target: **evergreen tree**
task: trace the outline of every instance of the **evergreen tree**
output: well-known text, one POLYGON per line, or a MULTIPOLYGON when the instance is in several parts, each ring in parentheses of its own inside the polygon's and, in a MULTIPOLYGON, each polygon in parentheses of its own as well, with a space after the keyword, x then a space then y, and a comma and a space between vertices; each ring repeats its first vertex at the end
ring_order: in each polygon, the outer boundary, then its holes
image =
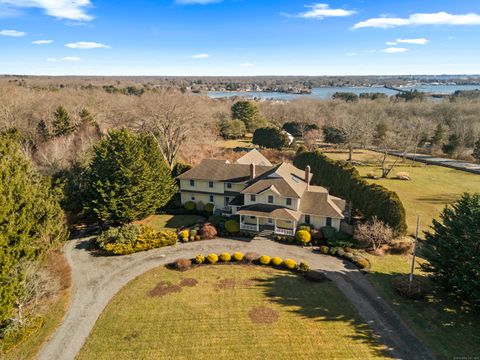
POLYGON ((10 135, 0 134, 0 330, 7 320, 15 316, 15 303, 22 295, 25 289, 25 267, 28 262, 35 261, 55 243, 66 238, 66 230, 63 219, 64 215, 59 203, 59 193, 51 189, 50 182, 38 175, 33 169, 30 163, 21 150, 17 142, 10 135))
POLYGON ((442 145, 444 140, 444 130, 442 124, 439 123, 436 128, 433 136, 431 140, 432 145, 434 146, 435 150, 439 148, 438 147, 442 145))
POLYGON ((166 204, 177 191, 177 187, 169 169, 163 159, 153 138, 144 134, 136 135, 126 130, 116 130, 110 132, 107 138, 99 142, 94 148, 94 156, 87 175, 86 210, 103 222, 108 222, 116 224, 126 223, 143 218, 154 213, 158 209, 166 204))
POLYGON ((457 134, 451 134, 448 139, 448 143, 443 145, 442 147, 442 151, 446 154, 450 155, 454 155, 460 146, 461 143, 460 138, 457 134))
POLYGON ((476 159, 476 161, 480 163, 480 138, 475 144, 472 156, 476 159))
POLYGON ((97 124, 93 115, 85 108, 84 108, 80 111, 79 115, 81 123, 82 124, 87 124, 92 126, 96 126, 97 124))
POLYGON ((236 119, 233 120, 228 119, 222 120, 219 124, 220 132, 221 136, 225 139, 237 139, 245 136, 246 130, 245 123, 240 120, 236 119))
POLYGON ((261 115, 259 110, 255 105, 248 101, 239 101, 232 106, 232 118, 243 121, 245 125, 248 132, 254 132, 256 129, 267 126, 267 120, 261 115))
POLYGON ((53 134, 55 137, 66 136, 74 132, 76 127, 72 123, 71 118, 69 114, 66 109, 61 106, 55 110, 54 115, 54 119, 52 123, 53 129, 53 134))
POLYGON ((422 265, 423 269, 432 274, 433 279, 439 283, 450 293, 465 301, 469 302, 475 306, 480 307, 480 283, 479 279, 480 273, 480 194, 466 194, 451 206, 447 206, 440 215, 441 222, 433 219, 432 232, 427 232, 422 248, 424 257, 429 262, 422 265))
POLYGON ((46 122, 43 119, 39 121, 37 125, 37 132, 41 141, 43 142, 47 141, 50 137, 50 133, 47 126, 46 122))
POLYGON ((289 139, 287 135, 282 131, 276 128, 270 128, 260 128, 255 131, 252 141, 252 143, 258 145, 262 147, 274 149, 280 149, 289 145, 289 139))

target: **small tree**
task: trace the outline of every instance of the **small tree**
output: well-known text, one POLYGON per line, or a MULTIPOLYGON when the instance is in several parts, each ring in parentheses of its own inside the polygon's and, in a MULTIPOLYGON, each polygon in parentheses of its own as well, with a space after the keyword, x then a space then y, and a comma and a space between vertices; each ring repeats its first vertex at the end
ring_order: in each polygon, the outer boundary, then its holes
POLYGON ((444 130, 442 125, 443 124, 439 123, 436 128, 434 134, 431 139, 431 143, 435 151, 437 151, 439 147, 443 144, 445 133, 444 135, 444 130))
POLYGON ((475 144, 472 156, 476 159, 476 161, 480 163, 480 138, 475 144))
POLYGON ((442 150, 445 154, 450 155, 454 155, 460 147, 461 143, 460 137, 456 134, 451 134, 448 139, 448 143, 447 143, 442 146, 442 150))
POLYGON ((480 266, 480 194, 465 194, 458 201, 444 209, 440 216, 440 221, 433 220, 432 231, 426 233, 422 249, 423 254, 428 263, 422 264, 423 270, 430 273, 433 279, 443 286, 447 291, 455 295, 462 300, 468 301, 475 306, 480 307, 480 284, 479 280, 480 266))
POLYGON ((358 100, 359 98, 360 97, 356 94, 352 92, 337 92, 332 95, 332 99, 337 100, 342 100, 348 102, 354 102, 358 100))
POLYGON ((261 114, 257 107, 252 103, 248 101, 239 101, 232 106, 232 118, 234 119, 241 120, 245 124, 247 132, 254 132, 256 129, 264 127, 267 125, 267 121, 261 114))
POLYGON ((103 140, 94 147, 94 156, 87 175, 86 210, 103 222, 124 223, 143 218, 154 213, 157 209, 165 205, 177 191, 177 187, 169 169, 161 155, 153 137, 143 134, 135 135, 126 130, 116 130, 110 132, 107 138, 103 140))
POLYGON ((72 123, 71 118, 69 114, 65 108, 60 106, 54 111, 54 120, 52 121, 53 131, 53 135, 57 137, 66 136, 74 132, 76 128, 72 123))
POLYGON ((381 246, 390 243, 394 238, 394 233, 392 228, 385 224, 376 217, 373 217, 368 223, 360 224, 356 227, 354 235, 356 240, 362 243, 366 244, 370 246, 375 250, 381 246))
POLYGON ((346 141, 346 134, 341 130, 335 127, 327 126, 326 126, 322 128, 325 142, 335 144, 344 144, 346 141))
POLYGON ((289 145, 289 139, 287 135, 282 131, 276 128, 260 128, 255 131, 252 141, 252 143, 258 145, 262 147, 274 149, 280 149, 289 145))
POLYGON ((240 120, 236 119, 231 120, 227 119, 223 120, 219 123, 219 128, 221 136, 225 139, 236 139, 244 137, 246 132, 246 127, 244 122, 240 120))

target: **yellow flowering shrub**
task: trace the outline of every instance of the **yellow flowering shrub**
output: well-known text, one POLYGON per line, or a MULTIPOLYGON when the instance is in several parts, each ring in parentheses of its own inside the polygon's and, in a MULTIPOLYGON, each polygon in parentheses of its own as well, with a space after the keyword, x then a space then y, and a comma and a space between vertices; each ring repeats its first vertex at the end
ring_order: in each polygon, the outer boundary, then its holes
POLYGON ((264 255, 259 258, 259 262, 263 265, 267 265, 269 264, 271 259, 270 258, 269 256, 265 255, 264 255))
POLYGON ((243 261, 244 257, 244 254, 240 252, 235 252, 234 254, 233 252, 232 258, 236 261, 238 262, 243 261))
POLYGON ((290 259, 286 259, 285 261, 284 259, 283 266, 286 268, 290 270, 292 270, 296 269, 297 265, 297 264, 294 260, 290 259))
POLYGON ((275 266, 280 266, 282 264, 283 260, 279 257, 273 257, 271 260, 271 264, 275 266))
POLYGON ((208 263, 213 264, 214 264, 219 261, 218 255, 217 255, 213 253, 207 256, 207 259, 208 263))

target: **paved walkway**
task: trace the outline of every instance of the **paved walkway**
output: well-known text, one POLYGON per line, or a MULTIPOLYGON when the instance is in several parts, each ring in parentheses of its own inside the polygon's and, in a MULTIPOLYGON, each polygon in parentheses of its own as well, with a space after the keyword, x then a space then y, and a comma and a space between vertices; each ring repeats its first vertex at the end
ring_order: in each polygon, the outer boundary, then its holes
POLYGON ((73 360, 82 347, 99 316, 112 297, 127 283, 150 269, 169 263, 178 258, 190 258, 200 253, 207 254, 211 252, 237 251, 250 252, 307 261, 312 269, 323 271, 329 279, 333 281, 351 303, 363 319, 379 336, 381 341, 387 345, 391 352, 392 358, 405 359, 434 359, 428 349, 416 338, 388 304, 383 300, 363 274, 334 257, 317 254, 308 249, 280 244, 267 240, 254 240, 249 242, 221 239, 183 244, 120 257, 105 257, 97 256, 89 250, 92 243, 91 239, 70 240, 65 246, 64 251, 72 270, 73 285, 71 302, 66 317, 53 336, 40 352, 38 360, 73 360))

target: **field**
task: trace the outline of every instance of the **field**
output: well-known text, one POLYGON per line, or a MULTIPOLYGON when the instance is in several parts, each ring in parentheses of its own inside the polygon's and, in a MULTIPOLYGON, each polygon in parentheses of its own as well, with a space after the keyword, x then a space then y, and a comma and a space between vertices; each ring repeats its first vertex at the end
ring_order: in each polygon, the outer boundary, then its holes
MULTIPOLYGON (((417 163, 413 167, 411 159, 405 164, 398 163, 390 175, 389 179, 367 180, 382 185, 397 193, 404 205, 407 213, 407 222, 410 234, 414 234, 417 216, 421 215, 421 230, 428 230, 433 218, 437 218, 444 207, 457 199, 465 192, 480 192, 480 176, 478 175, 444 167, 417 163), (411 177, 412 181, 404 181, 392 179, 398 172, 407 172, 411 177)), ((353 157, 354 161, 364 162, 365 166, 356 166, 362 176, 366 176, 369 172, 373 171, 380 177, 379 160, 383 155, 370 151, 356 150, 353 157)), ((346 152, 324 152, 328 156, 337 160, 344 160, 348 157, 346 152)), ((392 162, 393 157, 388 161, 392 162)))
POLYGON ((203 266, 184 272, 178 272, 161 267, 146 273, 130 283, 116 295, 97 321, 94 329, 79 355, 78 359, 232 359, 290 359, 294 358, 383 359, 388 357, 383 346, 378 343, 367 326, 360 321, 354 311, 334 285, 328 282, 313 283, 289 273, 269 268, 228 264, 229 265, 203 266))
POLYGON ((175 215, 161 214, 159 215, 153 215, 141 221, 137 222, 138 224, 147 225, 152 227, 158 231, 168 229, 173 230, 185 226, 189 226, 206 221, 204 217, 197 215, 175 215))
MULTIPOLYGON (((411 262, 411 256, 392 255, 380 257, 367 255, 372 264, 372 270, 369 275, 369 279, 385 298, 389 299, 392 306, 409 326, 430 348, 440 359, 469 358, 474 358, 478 355, 480 340, 480 315, 466 311, 459 306, 448 300, 446 294, 440 294, 433 291, 425 300, 407 300, 399 296, 391 285, 392 278, 399 274, 408 274, 411 262)), ((425 276, 418 267, 423 260, 418 258, 415 271, 416 276, 425 276)))

